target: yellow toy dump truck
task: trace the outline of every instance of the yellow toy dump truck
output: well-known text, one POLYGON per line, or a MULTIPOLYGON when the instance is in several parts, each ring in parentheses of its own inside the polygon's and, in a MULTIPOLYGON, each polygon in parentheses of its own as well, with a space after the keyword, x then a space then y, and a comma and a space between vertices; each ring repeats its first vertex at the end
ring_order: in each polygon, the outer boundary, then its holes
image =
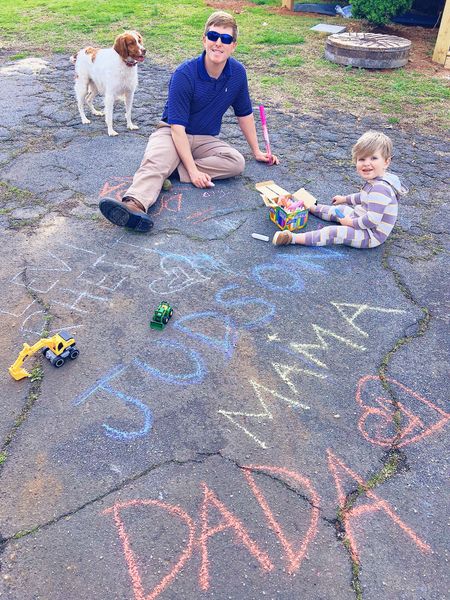
POLYGON ((79 351, 76 347, 74 338, 67 331, 62 331, 49 338, 41 338, 38 342, 31 346, 26 343, 23 344, 23 348, 15 362, 8 369, 10 374, 15 380, 19 380, 31 376, 23 366, 25 359, 42 349, 43 355, 49 360, 51 364, 57 368, 62 366, 67 358, 74 360, 78 357, 79 351))

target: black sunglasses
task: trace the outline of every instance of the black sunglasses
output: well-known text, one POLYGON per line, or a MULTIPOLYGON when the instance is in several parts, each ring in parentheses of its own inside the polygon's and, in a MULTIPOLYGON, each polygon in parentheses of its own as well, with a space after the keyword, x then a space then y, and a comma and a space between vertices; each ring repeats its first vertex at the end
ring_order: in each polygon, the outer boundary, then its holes
POLYGON ((223 44, 228 45, 234 42, 234 38, 232 35, 226 34, 222 34, 215 31, 209 31, 205 34, 208 40, 213 42, 217 42, 219 38, 220 38, 223 44))

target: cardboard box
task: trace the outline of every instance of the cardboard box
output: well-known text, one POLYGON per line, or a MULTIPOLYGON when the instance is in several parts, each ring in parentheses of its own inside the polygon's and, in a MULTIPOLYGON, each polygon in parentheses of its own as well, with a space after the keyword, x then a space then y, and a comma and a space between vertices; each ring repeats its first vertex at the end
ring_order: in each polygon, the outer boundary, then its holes
POLYGON ((265 204, 269 209, 269 217, 280 229, 284 230, 297 231, 306 226, 309 213, 308 209, 316 203, 316 199, 308 192, 304 188, 300 188, 293 195, 273 182, 271 179, 270 181, 260 182, 254 186, 260 193, 265 204), (301 200, 305 207, 289 212, 282 207, 278 206, 277 201, 280 196, 286 196, 296 201, 301 200))

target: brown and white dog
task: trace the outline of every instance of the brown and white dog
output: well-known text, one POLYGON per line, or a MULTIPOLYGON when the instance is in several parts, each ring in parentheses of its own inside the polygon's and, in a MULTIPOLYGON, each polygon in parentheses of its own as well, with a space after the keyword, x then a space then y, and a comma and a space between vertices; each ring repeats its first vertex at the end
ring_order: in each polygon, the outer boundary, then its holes
POLYGON ((136 31, 126 31, 117 37, 112 48, 104 49, 87 47, 71 57, 71 62, 75 64, 75 91, 82 123, 89 124, 89 119, 85 116, 84 103, 88 106, 92 114, 96 115, 105 116, 109 137, 118 135, 112 126, 114 101, 118 99, 123 99, 125 104, 127 126, 131 131, 139 128, 131 122, 131 111, 134 95, 138 82, 137 63, 143 62, 146 52, 141 34, 136 31), (104 113, 97 111, 92 104, 96 94, 104 95, 104 113))

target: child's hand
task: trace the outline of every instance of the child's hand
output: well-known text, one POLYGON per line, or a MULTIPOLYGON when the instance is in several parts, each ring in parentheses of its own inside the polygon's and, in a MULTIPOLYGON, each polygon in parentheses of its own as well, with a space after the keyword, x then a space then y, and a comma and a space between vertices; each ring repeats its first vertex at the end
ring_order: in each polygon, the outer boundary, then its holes
POLYGON ((344 204, 346 203, 346 197, 341 195, 337 195, 332 198, 332 203, 333 205, 344 204))
POLYGON ((338 219, 339 223, 344 226, 354 227, 353 226, 353 220, 351 217, 347 216, 344 217, 340 219, 338 219))

